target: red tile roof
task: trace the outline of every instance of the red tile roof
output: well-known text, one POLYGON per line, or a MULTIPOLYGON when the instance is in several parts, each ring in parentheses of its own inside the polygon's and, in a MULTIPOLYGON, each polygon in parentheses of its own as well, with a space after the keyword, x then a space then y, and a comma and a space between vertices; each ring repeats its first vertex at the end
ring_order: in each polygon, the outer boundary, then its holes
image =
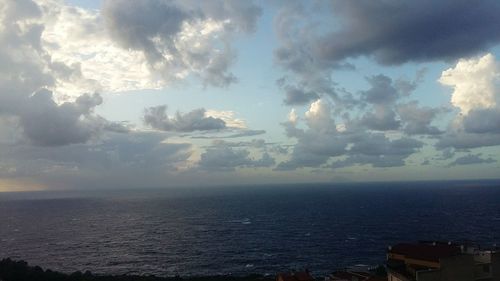
POLYGON ((392 247, 389 251, 390 253, 403 255, 408 258, 437 262, 442 258, 448 257, 460 254, 461 250, 459 246, 455 245, 441 244, 437 244, 411 243, 401 243, 392 247))

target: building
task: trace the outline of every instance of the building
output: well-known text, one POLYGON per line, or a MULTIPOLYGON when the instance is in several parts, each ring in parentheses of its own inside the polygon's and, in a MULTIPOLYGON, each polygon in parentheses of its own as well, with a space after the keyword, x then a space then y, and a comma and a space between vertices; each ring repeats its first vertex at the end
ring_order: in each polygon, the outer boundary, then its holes
POLYGON ((335 281, 365 281, 369 279, 372 275, 366 272, 362 272, 346 270, 342 270, 344 271, 338 271, 334 272, 329 276, 328 280, 335 281))
POLYGON ((500 253, 494 250, 482 250, 478 247, 465 243, 464 244, 422 241, 417 243, 403 243, 390 247, 387 253, 387 261, 388 281, 439 281, 443 280, 448 281, 472 281, 476 280, 485 281, 500 281, 500 253))

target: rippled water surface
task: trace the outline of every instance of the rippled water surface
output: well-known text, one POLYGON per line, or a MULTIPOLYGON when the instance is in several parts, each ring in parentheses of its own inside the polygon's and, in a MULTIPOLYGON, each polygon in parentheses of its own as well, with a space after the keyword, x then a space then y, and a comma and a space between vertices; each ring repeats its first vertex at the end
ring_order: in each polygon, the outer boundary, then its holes
POLYGON ((460 183, 427 183, 415 184, 271 187, 228 188, 90 192, 50 192, 16 194, 0 193, 0 256, 26 260, 32 264, 68 272, 80 270, 114 274, 123 273, 167 275, 274 273, 281 270, 307 267, 319 274, 339 267, 357 264, 376 264, 384 261, 386 247, 397 242, 430 239, 450 240, 471 239, 485 246, 500 242, 500 187, 490 183, 486 186, 460 183))

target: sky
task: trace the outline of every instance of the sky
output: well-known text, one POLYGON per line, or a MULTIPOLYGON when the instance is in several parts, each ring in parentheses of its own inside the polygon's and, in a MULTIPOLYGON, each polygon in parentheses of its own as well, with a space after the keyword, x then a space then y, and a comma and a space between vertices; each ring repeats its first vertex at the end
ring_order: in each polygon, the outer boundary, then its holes
POLYGON ((319 182, 331 183, 348 182, 488 179, 499 178, 500 164, 500 16, 500 2, 495 0, 390 1, 334 0, 329 1, 169 0, 66 0, 0 0, 0 191, 108 188, 147 188, 191 186, 250 185, 319 182))

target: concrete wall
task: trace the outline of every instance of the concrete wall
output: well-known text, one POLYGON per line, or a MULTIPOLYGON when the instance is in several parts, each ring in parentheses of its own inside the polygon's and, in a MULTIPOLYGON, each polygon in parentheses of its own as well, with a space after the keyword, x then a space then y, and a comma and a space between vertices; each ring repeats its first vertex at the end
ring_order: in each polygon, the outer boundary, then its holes
POLYGON ((492 279, 490 280, 496 281, 500 281, 500 253, 493 253, 491 256, 491 263, 492 279))
POLYGON ((388 281, 411 281, 403 277, 397 275, 397 274, 389 272, 388 275, 388 281))
POLYGON ((438 270, 428 270, 418 271, 416 275, 416 281, 446 281, 450 280, 457 281, 471 281, 475 280, 474 269, 474 260, 472 255, 461 255, 442 259, 440 262, 442 267, 438 270))
POLYGON ((441 260, 441 280, 467 281, 475 280, 474 271, 474 265, 475 263, 472 255, 461 255, 457 256, 451 257, 441 260))
POLYGON ((419 271, 416 276, 418 281, 440 281, 445 279, 441 279, 441 271, 439 270, 431 270, 427 271, 419 271))

